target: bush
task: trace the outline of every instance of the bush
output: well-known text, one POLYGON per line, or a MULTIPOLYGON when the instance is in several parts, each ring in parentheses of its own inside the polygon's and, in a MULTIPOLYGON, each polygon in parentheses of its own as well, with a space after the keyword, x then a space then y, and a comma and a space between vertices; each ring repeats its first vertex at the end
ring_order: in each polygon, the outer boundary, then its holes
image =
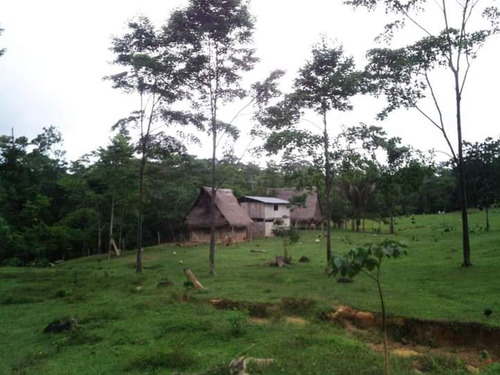
POLYGON ((246 329, 246 324, 247 318, 246 314, 237 311, 233 311, 228 313, 227 324, 229 332, 232 336, 237 337, 241 336, 245 333, 246 329))
POLYGON ((23 264, 22 260, 18 258, 14 257, 12 258, 8 258, 2 261, 2 265, 4 266, 13 267, 21 267, 23 264))

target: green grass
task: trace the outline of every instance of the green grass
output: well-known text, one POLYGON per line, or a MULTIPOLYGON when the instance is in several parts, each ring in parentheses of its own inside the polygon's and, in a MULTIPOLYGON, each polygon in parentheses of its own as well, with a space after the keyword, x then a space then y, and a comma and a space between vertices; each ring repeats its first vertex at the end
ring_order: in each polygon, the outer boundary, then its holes
MULTIPOLYGON (((317 242, 319 232, 304 232, 299 243, 291 247, 291 254, 296 261, 304 254, 311 259, 310 263, 296 263, 291 267, 278 269, 262 266, 265 262, 282 253, 280 239, 262 239, 230 247, 218 246, 216 256, 217 278, 208 276, 208 246, 188 247, 168 246, 149 248, 144 251, 144 271, 141 276, 134 273, 134 255, 131 251, 109 261, 96 256, 70 261, 61 266, 45 269, 0 267, 0 374, 117 374, 121 373, 144 374, 196 373, 219 368, 215 373, 225 374, 222 366, 246 349, 249 356, 276 359, 272 366, 252 370, 251 374, 380 374, 383 367, 383 356, 374 353, 362 342, 346 334, 342 328, 313 319, 319 311, 330 310, 343 303, 359 309, 379 311, 379 303, 374 282, 361 275, 351 284, 340 284, 325 276, 325 246, 323 237, 317 242), (221 298, 251 302, 281 303, 287 308, 280 314, 301 315, 311 318, 311 323, 301 327, 287 323, 277 314, 269 326, 247 322, 245 311, 217 311, 202 300, 221 298), (80 324, 73 333, 42 334, 49 321, 73 316, 80 324), (190 266, 208 292, 185 291, 183 269, 190 266), (158 288, 157 283, 165 279, 171 280, 175 286, 158 288), (286 303, 285 299, 302 299, 313 302, 286 303), (251 253, 250 249, 264 249, 267 253, 251 253), (185 294, 191 300, 187 303, 180 303, 185 294)), ((409 217, 397 218, 398 238, 410 245, 409 256, 384 263, 382 279, 389 313, 395 315, 457 321, 474 321, 500 327, 500 211, 491 213, 492 231, 482 231, 484 213, 471 212, 472 269, 461 269, 461 240, 459 216, 455 214, 416 216, 414 224, 409 217), (482 315, 487 306, 495 312, 489 319, 482 315)), ((357 244, 381 240, 389 235, 375 234, 371 229, 378 224, 367 223, 367 233, 334 230, 333 247, 335 253, 342 253, 357 244)), ((431 374, 456 374, 463 370, 463 364, 438 358, 426 358, 431 374)), ((394 374, 411 373, 412 360, 393 358, 394 374)))

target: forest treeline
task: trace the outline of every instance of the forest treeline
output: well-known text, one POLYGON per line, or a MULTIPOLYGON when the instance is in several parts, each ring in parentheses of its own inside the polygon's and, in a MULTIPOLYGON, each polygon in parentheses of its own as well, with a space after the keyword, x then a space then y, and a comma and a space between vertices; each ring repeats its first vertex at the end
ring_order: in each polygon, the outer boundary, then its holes
MULTIPOLYGON (((12 134, 0 136, 0 262, 5 265, 43 265, 56 260, 109 252, 112 238, 121 249, 133 249, 137 240, 138 198, 140 158, 137 152, 137 146, 124 129, 115 133, 108 144, 73 162, 67 162, 61 148, 62 136, 55 127, 49 127, 33 139, 12 134)), ((331 221, 341 227, 349 220, 348 228, 354 230, 373 230, 364 226, 364 218, 389 221, 394 216, 457 210, 460 206, 456 175, 451 163, 436 163, 432 158, 399 143, 398 138, 388 138, 381 128, 362 125, 345 130, 339 138, 338 148, 331 153, 336 169, 331 207, 331 221)), ((188 155, 182 146, 172 150, 161 142, 152 147, 145 172, 144 246, 171 241, 187 240, 183 219, 197 195, 201 186, 210 186, 211 160, 188 155)), ((322 171, 306 159, 285 157, 280 163, 269 161, 265 167, 240 161, 233 155, 217 162, 217 181, 225 188, 232 188, 236 195, 265 195, 268 188, 291 187, 302 189, 316 186, 323 198, 322 171)), ((500 188, 500 139, 487 138, 483 143, 465 144, 470 198, 470 207, 489 208, 498 200, 500 188)))

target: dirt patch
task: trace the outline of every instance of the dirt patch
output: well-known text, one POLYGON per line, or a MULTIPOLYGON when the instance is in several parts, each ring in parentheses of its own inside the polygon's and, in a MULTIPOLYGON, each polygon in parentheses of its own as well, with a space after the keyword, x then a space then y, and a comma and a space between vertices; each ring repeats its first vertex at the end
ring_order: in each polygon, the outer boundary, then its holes
POLYGON ((246 304, 245 302, 241 302, 235 301, 228 299, 211 299, 210 298, 209 303, 216 308, 222 310, 242 310, 246 308, 246 304))
POLYGON ((294 317, 288 316, 290 317, 286 317, 285 320, 288 323, 303 326, 307 324, 309 322, 305 319, 300 317, 294 317))
MULTIPOLYGON (((456 365, 456 359, 460 358, 463 362, 475 368, 481 368, 495 362, 500 361, 500 329, 483 325, 473 322, 454 322, 398 317, 387 317, 387 326, 390 339, 390 351, 396 356, 414 358, 414 368, 425 373, 433 366, 426 356, 439 356, 443 362, 449 361, 451 365, 456 365)), ((313 301, 298 299, 283 299, 280 304, 274 304, 243 302, 225 299, 213 299, 208 302, 218 309, 229 310, 247 310, 249 314, 249 322, 257 324, 271 324, 271 319, 289 314, 283 318, 290 324, 304 325, 309 321, 301 316, 310 314, 314 305, 313 301)), ((334 311, 320 313, 319 318, 325 321, 334 321, 342 323, 348 333, 366 342, 369 347, 378 352, 383 352, 383 345, 381 341, 380 330, 382 319, 380 314, 367 311, 360 311, 347 306, 342 306, 334 311)))
POLYGON ((412 357, 419 356, 422 354, 414 350, 402 348, 399 349, 396 349, 392 351, 392 354, 399 357, 408 358, 412 357))
POLYGON ((211 305, 218 309, 225 310, 248 310, 250 317, 259 318, 266 318, 278 316, 280 313, 281 309, 279 305, 275 304, 258 303, 239 301, 235 301, 228 299, 212 299, 208 301, 211 305))
POLYGON ((260 325, 264 325, 272 323, 270 322, 272 321, 266 318, 263 318, 249 317, 248 320, 251 324, 252 323, 260 325))
POLYGON ((282 299, 281 306, 282 310, 288 313, 296 315, 305 315, 315 306, 315 301, 304 299, 290 298, 282 299))
MULTIPOLYGON (((394 354, 403 356, 415 353, 455 357, 460 357, 467 363, 476 366, 484 366, 500 359, 500 329, 479 324, 475 322, 454 322, 397 317, 387 317, 387 324, 388 334, 391 340, 390 347, 394 354)), ((343 322, 348 332, 359 336, 361 332, 378 332, 382 325, 382 320, 380 314, 356 310, 348 306, 341 306, 336 311, 322 314, 322 319, 343 322)), ((384 351, 381 343, 371 344, 372 349, 378 351, 384 351)), ((365 339, 367 334, 362 335, 365 339)))

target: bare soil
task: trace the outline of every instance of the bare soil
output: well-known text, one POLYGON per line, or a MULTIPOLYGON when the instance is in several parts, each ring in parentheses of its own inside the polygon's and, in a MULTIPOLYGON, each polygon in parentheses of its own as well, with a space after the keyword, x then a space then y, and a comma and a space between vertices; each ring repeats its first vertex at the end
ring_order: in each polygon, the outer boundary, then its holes
MULTIPOLYGON (((443 357, 452 360, 459 358, 466 363, 472 372, 491 363, 500 361, 500 329, 473 322, 454 322, 390 316, 387 320, 388 334, 390 338, 390 349, 393 354, 401 357, 414 358, 414 368, 419 371, 426 372, 425 356, 434 355, 443 357)), ((377 352, 383 352, 383 345, 380 333, 382 322, 380 314, 367 311, 360 311, 347 306, 340 306, 336 311, 320 313, 319 318, 324 321, 329 321, 343 324, 348 333, 366 342, 371 349, 377 352)), ((258 324, 271 324, 271 318, 281 315, 288 323, 304 325, 309 321, 303 317, 289 314, 290 310, 308 309, 315 304, 304 300, 285 300, 280 304, 253 303, 220 299, 208 301, 218 309, 236 309, 249 311, 249 321, 258 324)))

